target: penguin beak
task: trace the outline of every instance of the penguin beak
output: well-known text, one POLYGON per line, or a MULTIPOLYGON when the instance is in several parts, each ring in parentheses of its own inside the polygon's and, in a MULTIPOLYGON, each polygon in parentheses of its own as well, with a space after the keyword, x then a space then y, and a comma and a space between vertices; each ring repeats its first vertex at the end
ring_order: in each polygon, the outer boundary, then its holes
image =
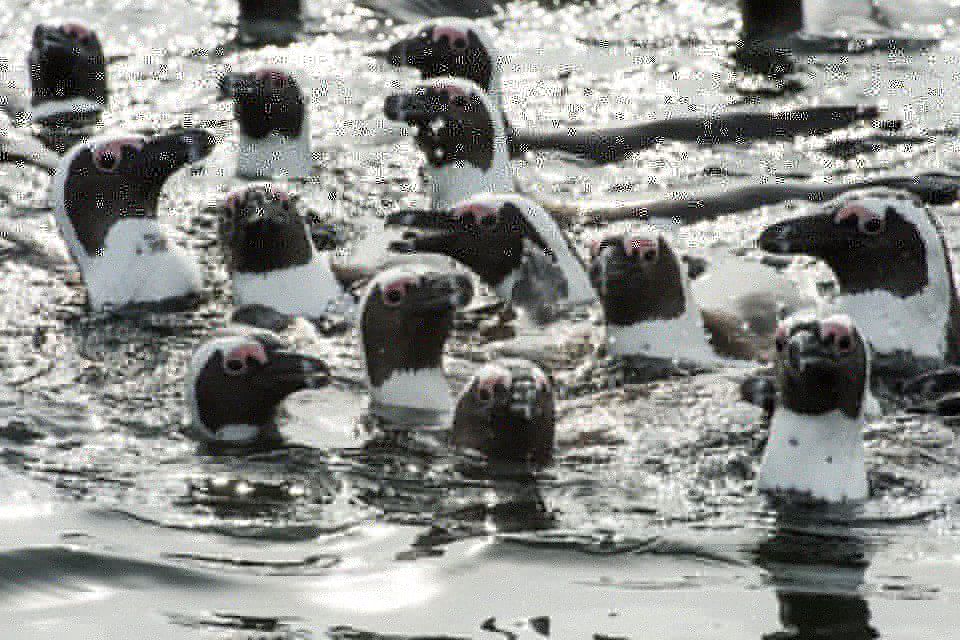
POLYGON ((450 229, 450 215, 448 211, 428 210, 404 210, 390 214, 386 219, 385 226, 404 226, 426 231, 432 231, 432 233, 420 233, 411 231, 404 234, 404 239, 390 243, 389 249, 398 253, 411 253, 424 252, 445 254, 456 235, 456 231, 450 229))
POLYGON ((164 180, 185 165, 194 163, 208 156, 214 148, 216 141, 212 134, 202 129, 184 129, 175 132, 156 136, 147 140, 139 155, 144 176, 160 180, 164 180))
POLYGON ((828 251, 840 248, 839 244, 843 242, 845 235, 842 228, 833 223, 832 216, 824 214, 796 218, 768 226, 761 234, 757 242, 761 250, 778 255, 802 255, 819 256, 828 251))
POLYGON ((786 345, 787 353, 786 363, 789 369, 798 377, 812 376, 820 378, 840 372, 840 365, 829 350, 825 347, 813 332, 807 331, 800 331, 792 336, 786 345))
POLYGON ((462 309, 471 302, 474 293, 472 282, 469 277, 459 274, 445 274, 441 275, 428 275, 424 276, 416 296, 411 302, 414 309, 422 313, 430 313, 462 309))
POLYGON ((225 73, 218 79, 219 99, 233 99, 243 95, 249 94, 254 92, 256 87, 255 79, 253 73, 225 73))
POLYGON ((406 123, 411 125, 426 126, 443 114, 443 106, 437 96, 419 92, 411 93, 394 94, 387 97, 384 104, 384 114, 389 120, 406 123))
POLYGON ((398 67, 407 66, 423 71, 427 64, 437 53, 436 48, 433 43, 420 36, 415 36, 398 41, 387 50, 386 58, 391 65, 398 67))
POLYGON ((270 390, 276 390, 289 394, 300 390, 321 388, 329 384, 331 376, 329 369, 323 361, 317 358, 303 354, 287 351, 271 351, 269 355, 268 363, 259 370, 254 378, 253 382, 256 386, 270 390))

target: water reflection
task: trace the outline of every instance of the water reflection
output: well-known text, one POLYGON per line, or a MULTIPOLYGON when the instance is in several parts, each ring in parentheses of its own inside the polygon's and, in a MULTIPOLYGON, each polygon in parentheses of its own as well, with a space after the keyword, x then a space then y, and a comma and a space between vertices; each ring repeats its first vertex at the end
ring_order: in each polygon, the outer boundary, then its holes
POLYGON ((764 570, 776 593, 782 630, 763 634, 763 640, 799 640, 806 639, 831 640, 865 640, 879 637, 879 632, 870 625, 871 615, 869 604, 862 594, 865 573, 870 564, 872 553, 864 539, 853 529, 843 526, 824 527, 812 514, 782 513, 769 537, 754 549, 755 563, 764 570))

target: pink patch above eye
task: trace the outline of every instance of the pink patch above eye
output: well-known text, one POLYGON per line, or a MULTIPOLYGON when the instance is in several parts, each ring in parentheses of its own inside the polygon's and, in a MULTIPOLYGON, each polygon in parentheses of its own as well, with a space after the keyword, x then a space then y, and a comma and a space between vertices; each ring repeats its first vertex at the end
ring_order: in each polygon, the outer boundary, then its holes
POLYGON ((83 25, 76 23, 66 23, 61 26, 61 31, 67 35, 80 40, 81 40, 91 37, 91 31, 83 25))
POLYGON ((824 321, 821 325, 820 332, 823 339, 835 342, 842 338, 852 339, 853 333, 853 329, 851 326, 839 321, 824 321))
POLYGON ((234 361, 246 363, 250 360, 256 361, 263 365, 267 364, 268 358, 264 346, 258 343, 246 343, 231 350, 226 356, 226 361, 234 361))
POLYGON ((468 34, 464 31, 454 27, 444 26, 434 27, 433 34, 433 41, 437 42, 447 38, 451 46, 458 50, 462 51, 466 50, 469 41, 468 34))
POLYGON ((623 242, 626 255, 631 256, 643 255, 650 251, 656 251, 658 247, 657 241, 651 238, 642 236, 625 236, 623 242))
POLYGON ((145 143, 143 138, 137 137, 125 137, 115 139, 97 146, 93 151, 93 159, 98 168, 105 171, 114 171, 123 157, 124 151, 129 148, 139 152, 143 148, 145 143))
POLYGON ((281 202, 289 202, 291 198, 290 197, 289 193, 282 189, 272 185, 267 188, 273 197, 273 198, 281 202))
POLYGON ((479 204, 470 204, 456 209, 452 212, 452 216, 456 219, 466 222, 472 219, 478 225, 488 225, 495 224, 499 218, 499 212, 492 208, 479 204))
POLYGON ((417 279, 410 277, 403 277, 392 281, 382 286, 382 297, 385 303, 389 305, 396 305, 401 303, 410 289, 417 285, 417 279))
POLYGON ((478 378, 477 387, 478 394, 485 398, 489 399, 493 398, 497 387, 500 386, 505 389, 509 389, 512 384, 512 378, 508 371, 497 371, 478 378))
POLYGON ((271 87, 279 89, 285 87, 290 80, 290 76, 285 72, 279 69, 273 68, 264 68, 255 72, 254 76, 257 80, 265 83, 269 83, 271 87))
POLYGON ((867 208, 859 205, 849 205, 840 209, 834 216, 834 223, 840 223, 852 219, 856 219, 861 225, 866 221, 875 219, 882 220, 882 216, 867 208))
POLYGON ((458 86, 448 85, 439 85, 434 88, 439 92, 444 93, 451 99, 457 97, 467 98, 468 94, 467 91, 458 86))

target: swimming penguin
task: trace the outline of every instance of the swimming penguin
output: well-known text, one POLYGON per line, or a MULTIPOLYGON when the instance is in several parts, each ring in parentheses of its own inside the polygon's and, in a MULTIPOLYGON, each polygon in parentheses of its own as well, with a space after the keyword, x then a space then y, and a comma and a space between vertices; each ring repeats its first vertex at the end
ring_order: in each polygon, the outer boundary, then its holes
POLYGON ((904 374, 960 363, 960 310, 954 285, 951 262, 939 224, 930 210, 908 194, 886 189, 860 192, 832 201, 814 213, 774 224, 764 230, 757 243, 763 250, 776 254, 813 256, 826 263, 834 273, 838 284, 838 293, 832 307, 852 318, 876 357, 875 367, 904 368, 904 374))
POLYGON ((303 24, 301 15, 302 0, 239 0, 238 30, 237 37, 240 44, 247 46, 276 45, 288 44, 294 41, 303 24))
POLYGON ((501 359, 485 366, 471 379, 459 396, 452 423, 451 442, 455 447, 477 451, 485 455, 489 461, 525 464, 541 467, 550 464, 553 459, 555 432, 555 405, 551 380, 538 366, 529 361, 517 359, 501 359))
POLYGON ((779 113, 730 113, 717 116, 676 118, 614 127, 555 126, 553 131, 534 131, 512 128, 506 118, 502 79, 505 61, 489 34, 477 23, 465 19, 441 18, 417 27, 413 36, 399 41, 390 47, 386 57, 392 65, 416 68, 426 79, 442 77, 456 77, 474 82, 488 93, 503 113, 511 154, 518 155, 530 151, 549 149, 573 153, 598 163, 615 162, 634 151, 655 145, 664 139, 717 144, 756 139, 821 134, 861 121, 875 118, 879 113, 875 107, 824 106, 779 113))
POLYGON ((540 323, 553 319, 559 309, 590 304, 596 301, 596 295, 581 258, 557 224, 539 205, 517 194, 480 194, 458 204, 451 211, 431 210, 407 210, 387 216, 386 225, 403 225, 417 230, 406 233, 403 240, 391 244, 392 250, 406 253, 423 252, 447 255, 470 268, 507 303, 524 310, 533 321, 540 323))
POLYGON ((247 330, 211 339, 197 349, 191 360, 185 382, 185 396, 190 414, 190 434, 201 441, 211 444, 242 446, 268 443, 279 439, 276 421, 279 406, 286 397, 297 391, 325 386, 331 377, 323 360, 287 350, 284 342, 277 335, 261 330, 247 330))
MULTIPOLYGON (((716 364, 719 356, 748 360, 765 360, 768 355, 767 341, 762 333, 750 329, 750 322, 729 312, 701 310, 693 293, 686 266, 660 231, 650 227, 639 227, 620 233, 610 234, 592 243, 590 275, 602 301, 606 326, 606 350, 608 355, 617 358, 655 358, 698 364, 716 364)), ((768 324, 753 320, 752 325, 777 324, 775 319, 768 324)), ((768 312, 776 313, 775 306, 768 306, 768 312)))
POLYGON ((133 307, 179 310, 194 304, 201 289, 201 276, 195 260, 169 240, 158 218, 158 198, 167 179, 179 169, 208 155, 216 142, 210 133, 199 129, 187 129, 152 137, 128 135, 107 135, 93 138, 75 146, 62 158, 52 181, 50 200, 60 232, 83 277, 90 307, 99 310, 133 307))
POLYGON ((819 320, 808 317, 797 317, 783 322, 776 335, 776 367, 780 404, 771 419, 768 438, 757 480, 757 487, 760 492, 802 501, 823 502, 863 501, 869 496, 863 440, 864 422, 864 401, 869 382, 869 348, 850 317, 838 315, 819 320))
MULTIPOLYGON (((427 160, 422 170, 428 178, 432 209, 448 209, 476 194, 485 192, 504 193, 517 191, 513 178, 502 115, 494 101, 475 83, 459 79, 434 79, 410 91, 389 96, 385 101, 384 112, 387 118, 415 126, 414 139, 427 160)), ((882 186, 906 190, 934 205, 954 202, 960 192, 960 177, 936 172, 909 176, 878 176, 844 184, 809 181, 769 181, 730 188, 710 189, 660 200, 619 200, 608 198, 601 202, 553 198, 538 192, 527 194, 558 219, 574 222, 605 222, 637 218, 664 218, 680 223, 694 223, 792 200, 823 202, 852 190, 882 186)))
POLYGON ((464 275, 439 271, 420 265, 403 265, 383 271, 374 278, 362 300, 360 314, 361 334, 372 406, 417 409, 435 412, 449 412, 453 405, 453 399, 442 369, 443 348, 452 330, 455 311, 464 307, 472 300, 473 289, 470 279, 464 275))
POLYGON ((288 73, 279 69, 265 68, 251 73, 229 73, 222 76, 220 82, 221 97, 232 97, 238 132, 237 159, 236 174, 241 177, 254 179, 285 178, 303 178, 310 174, 313 161, 310 149, 310 131, 306 100, 297 81, 288 73))
POLYGON ((49 126, 78 126, 96 122, 107 106, 108 94, 105 56, 98 36, 90 27, 77 22, 66 22, 59 25, 37 25, 33 34, 32 48, 28 58, 32 88, 31 115, 33 122, 49 126))
POLYGON ((218 234, 232 282, 234 304, 238 306, 254 305, 267 307, 283 314, 306 317, 311 319, 331 316, 352 317, 357 303, 334 271, 329 255, 317 251, 308 230, 306 221, 299 211, 295 200, 283 189, 267 184, 257 184, 240 189, 229 194, 220 210, 218 234))
POLYGON ((388 119, 414 126, 416 143, 426 157, 424 171, 430 182, 432 209, 448 209, 478 193, 508 193, 514 191, 513 181, 506 141, 506 132, 501 113, 487 94, 473 82, 457 79, 443 79, 420 85, 411 91, 390 96, 385 100, 384 111, 388 119))

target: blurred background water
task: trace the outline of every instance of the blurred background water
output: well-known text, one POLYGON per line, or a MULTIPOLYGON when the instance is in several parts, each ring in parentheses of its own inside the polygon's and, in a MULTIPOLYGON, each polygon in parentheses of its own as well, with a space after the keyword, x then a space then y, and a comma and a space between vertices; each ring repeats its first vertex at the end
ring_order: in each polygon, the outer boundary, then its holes
MULTIPOLYGON (((858 509, 798 515, 771 512, 751 488, 765 432, 759 412, 737 401, 738 370, 588 393, 560 402, 558 464, 537 478, 489 478, 442 453, 428 434, 401 442, 380 433, 366 413, 357 335, 322 337, 307 344, 351 384, 299 394, 288 402, 288 449, 249 456, 207 456, 179 432, 184 419, 181 381, 192 349, 227 321, 230 288, 216 245, 212 204, 237 185, 224 145, 201 170, 182 172, 169 182, 160 203, 175 236, 201 256, 212 299, 194 313, 118 318, 87 313, 77 273, 0 236, 0 627, 9 638, 727 638, 948 638, 960 619, 957 424, 934 417, 895 414, 871 423, 866 439, 875 498, 858 509)), ((793 141, 711 147, 666 143, 600 169, 549 153, 522 168, 528 179, 564 195, 650 197, 785 175, 846 180, 882 171, 957 170, 958 64, 953 2, 875 2, 902 28, 944 37, 942 45, 922 54, 806 55, 785 83, 743 73, 729 57, 739 23, 733 0, 542 2, 517 0, 484 22, 510 57, 505 79, 509 116, 517 124, 627 121, 736 108, 766 110, 829 103, 876 103, 926 143, 874 148, 856 143, 870 133, 869 126, 793 141)), ((210 128, 222 139, 232 136, 230 105, 215 100, 218 73, 270 64, 291 69, 308 91, 316 162, 314 179, 293 186, 310 213, 352 229, 344 259, 371 260, 382 247, 382 216, 398 206, 425 202, 417 175, 419 152, 380 115, 384 93, 413 79, 364 54, 401 35, 432 3, 308 1, 305 35, 289 47, 233 48, 234 3, 203 0, 84 2, 0 0, 0 56, 4 78, 25 85, 29 36, 35 23, 79 16, 99 32, 110 61, 111 102, 104 127, 148 130, 186 123, 210 128)), ((0 217, 56 254, 62 251, 46 201, 47 176, 29 169, 0 165, 0 217)), ((790 204, 685 228, 678 234, 694 253, 755 255, 753 241, 761 226, 798 208, 790 204)), ((556 368, 572 369, 591 351, 600 327, 559 326, 556 368)), ((451 343, 450 372, 457 386, 496 348, 462 332, 451 343)), ((940 207, 952 251, 960 240, 954 208, 940 207)), ((795 275, 815 283, 823 271, 802 264, 795 275)))

